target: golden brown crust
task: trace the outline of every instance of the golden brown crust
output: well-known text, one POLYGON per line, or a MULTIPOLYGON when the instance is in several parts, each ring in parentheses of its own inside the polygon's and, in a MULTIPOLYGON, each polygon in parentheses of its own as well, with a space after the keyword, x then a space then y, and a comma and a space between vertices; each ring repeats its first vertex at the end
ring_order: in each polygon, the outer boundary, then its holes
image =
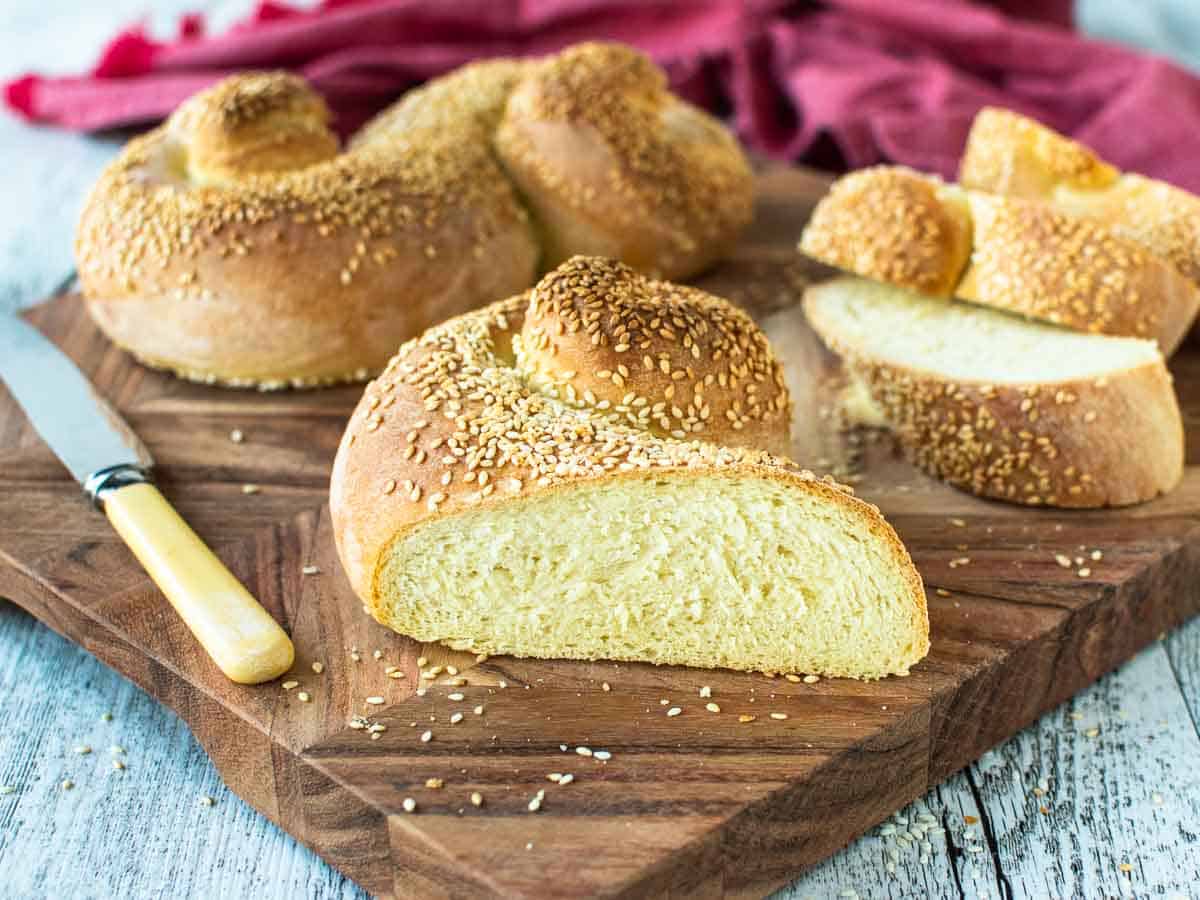
POLYGON ((970 265, 955 293, 961 298, 1082 331, 1156 339, 1165 354, 1171 354, 1186 333, 1200 305, 1200 289, 1161 258, 1095 222, 1073 218, 1039 202, 972 192, 968 196, 974 228, 975 246, 970 265))
POLYGON ((837 180, 815 209, 801 239, 800 249, 806 254, 828 265, 933 296, 951 296, 968 261, 972 241, 970 216, 961 197, 938 179, 904 167, 879 166, 857 171, 837 180))
POLYGON ((745 312, 700 290, 644 277, 625 265, 609 260, 577 256, 545 276, 534 291, 517 344, 517 361, 541 389, 571 404, 594 406, 631 425, 679 439, 696 438, 721 444, 758 447, 783 455, 790 451, 790 405, 782 371, 765 337, 745 312))
POLYGON ((328 127, 330 113, 324 102, 302 79, 284 72, 267 72, 227 79, 191 97, 171 116, 170 129, 174 140, 187 148, 184 165, 190 178, 198 183, 230 183, 250 173, 265 173, 297 169, 329 160, 338 153, 338 139, 328 127))
POLYGON ((804 309, 815 330, 869 388, 912 461, 927 472, 978 495, 1022 504, 1084 508, 1128 505, 1146 501, 1172 489, 1182 477, 1184 445, 1182 423, 1168 371, 1161 360, 1102 377, 1051 382, 990 384, 958 378, 951 380, 935 372, 889 364, 843 338, 835 321, 822 313, 821 295, 841 290, 838 279, 807 289, 804 309))
POLYGON ((1200 308, 1200 288, 1142 245, 1097 222, 1082 220, 1037 201, 957 189, 930 176, 897 167, 875 167, 840 178, 817 208, 799 246, 811 256, 849 272, 933 296, 953 296, 1078 330, 1155 339, 1167 355, 1177 347, 1200 308))
POLYGON ((471 129, 485 142, 489 142, 502 116, 510 94, 519 81, 528 74, 535 63, 515 59, 499 58, 466 65, 442 77, 434 79, 407 93, 364 125, 351 139, 351 148, 368 141, 390 138, 394 135, 425 129, 461 131, 465 128, 471 129))
POLYGON ((1133 174, 1123 174, 1084 146, 1035 121, 1006 110, 985 107, 974 120, 960 166, 959 180, 965 187, 1043 201, 1064 212, 1108 226, 1117 235, 1135 241, 1173 264, 1185 277, 1200 284, 1200 197, 1168 184, 1133 174))
MULTIPOLYGON (((511 93, 522 80, 558 64, 501 60, 471 65, 414 91, 363 128, 345 152, 339 153, 323 102, 301 80, 282 72, 233 76, 184 103, 164 126, 132 142, 99 180, 85 206, 76 236, 77 263, 89 311, 108 336, 149 364, 212 383, 269 388, 318 385, 361 378, 378 371, 400 343, 433 323, 530 286, 542 252, 525 207, 492 150, 493 135, 511 93)), ((659 249, 638 241, 611 250, 650 270, 678 257, 678 241, 694 243, 699 262, 722 252, 748 217, 749 171, 742 186, 747 214, 713 234, 713 216, 676 203, 676 194, 661 200, 646 228, 671 234, 659 249)), ((724 185, 724 169, 744 162, 734 140, 713 123, 724 153, 693 154, 691 131, 663 128, 674 149, 658 162, 687 161, 698 186, 724 185)), ((558 249, 587 245, 592 211, 576 213, 553 238, 558 249)), ((572 82, 582 96, 592 89, 572 82)))
POLYGON ((333 467, 331 507, 340 556, 355 589, 382 622, 386 619, 375 585, 377 570, 393 541, 427 520, 565 488, 574 483, 628 477, 703 477, 744 475, 777 479, 816 493, 863 518, 872 530, 884 536, 903 566, 922 619, 927 622, 920 580, 897 537, 875 508, 853 497, 849 489, 801 470, 789 461, 758 450, 661 437, 646 429, 614 420, 606 409, 566 406, 534 389, 506 351, 508 341, 524 329, 532 298, 526 293, 444 323, 404 346, 380 377, 368 387, 345 432, 333 467))
POLYGON ((968 188, 1032 198, 1047 198, 1060 183, 1084 189, 1106 188, 1117 180, 1119 173, 1085 146, 1061 135, 1033 120, 1006 109, 985 107, 975 116, 959 170, 959 183, 968 188))
POLYGON ((523 207, 486 149, 429 136, 373 142, 322 163, 294 170, 244 176, 236 186, 192 184, 178 173, 178 156, 187 150, 174 142, 171 123, 133 141, 103 176, 86 203, 77 235, 76 254, 81 282, 92 316, 113 340, 150 362, 227 383, 270 386, 319 384, 379 370, 397 344, 423 326, 527 286, 535 271, 537 251, 523 207))
POLYGON ((641 53, 621 45, 592 43, 575 46, 539 64, 514 90, 495 138, 500 159, 540 222, 547 269, 576 254, 612 256, 662 278, 683 278, 701 271, 726 252, 752 216, 754 188, 751 169, 735 139, 712 117, 668 92, 664 73, 641 53))

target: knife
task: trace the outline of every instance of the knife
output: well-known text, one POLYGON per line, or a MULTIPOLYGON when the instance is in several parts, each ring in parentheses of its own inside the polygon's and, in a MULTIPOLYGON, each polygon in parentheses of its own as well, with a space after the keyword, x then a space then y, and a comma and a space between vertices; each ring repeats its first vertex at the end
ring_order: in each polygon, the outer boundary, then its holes
POLYGON ((74 363, 36 329, 14 315, 0 314, 0 375, 34 427, 99 508, 219 668, 235 683, 256 684, 277 678, 292 666, 295 650, 287 634, 184 521, 154 485, 151 475, 153 461, 147 449, 112 407, 100 397, 74 363))

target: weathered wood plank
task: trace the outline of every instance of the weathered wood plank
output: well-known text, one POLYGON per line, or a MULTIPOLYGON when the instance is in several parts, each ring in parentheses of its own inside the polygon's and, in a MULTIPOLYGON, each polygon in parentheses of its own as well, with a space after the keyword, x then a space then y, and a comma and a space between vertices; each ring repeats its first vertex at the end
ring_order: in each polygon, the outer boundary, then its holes
POLYGON ((177 897, 363 898, 362 890, 228 791, 186 725, 171 711, 79 649, 6 602, 0 601, 0 744, 0 784, 16 790, 0 796, 0 862, 4 897, 156 897, 168 892, 177 897), (88 755, 73 752, 80 744, 92 747, 88 755), (60 788, 64 778, 76 783, 71 791, 60 788), (216 799, 213 807, 201 805, 205 795, 216 799), (112 768, 117 758, 127 766, 123 772, 112 768), (111 753, 113 745, 125 747, 125 754, 111 753))

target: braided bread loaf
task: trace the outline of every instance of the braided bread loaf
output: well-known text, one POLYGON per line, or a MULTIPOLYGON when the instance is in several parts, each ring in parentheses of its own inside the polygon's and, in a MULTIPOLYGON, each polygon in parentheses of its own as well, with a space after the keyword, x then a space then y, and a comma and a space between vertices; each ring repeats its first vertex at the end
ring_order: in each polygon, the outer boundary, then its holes
POLYGON ((697 290, 647 278, 618 262, 577 256, 543 278, 533 290, 449 321, 405 345, 366 391, 339 446, 332 479, 331 508, 340 555, 353 587, 379 621, 404 634, 478 652, 589 659, 606 658, 752 670, 795 671, 869 678, 908 671, 928 650, 928 622, 920 577, 892 529, 874 507, 761 448, 787 449, 790 412, 787 389, 766 338, 737 307, 697 290))
POLYGON ((661 71, 634 50, 616 45, 584 44, 541 62, 503 60, 471 65, 410 93, 364 127, 341 152, 324 103, 302 80, 283 73, 236 75, 188 100, 161 127, 131 142, 102 176, 85 204, 76 239, 78 269, 89 312, 111 339, 147 363, 207 383, 274 388, 364 379, 378 370, 401 342, 437 321, 530 287, 539 269, 576 252, 614 254, 645 270, 684 278, 723 254, 752 215, 751 172, 735 140, 713 118, 669 94, 661 71))

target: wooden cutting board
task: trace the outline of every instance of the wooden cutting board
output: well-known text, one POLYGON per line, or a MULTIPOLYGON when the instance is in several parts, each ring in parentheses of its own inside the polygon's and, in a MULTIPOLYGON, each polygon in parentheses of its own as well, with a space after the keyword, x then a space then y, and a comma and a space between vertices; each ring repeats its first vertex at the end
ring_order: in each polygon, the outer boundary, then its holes
POLYGON ((223 678, 0 387, 0 595, 11 598, 176 710, 189 724, 233 790, 372 892, 384 896, 757 896, 783 884, 1130 656, 1200 608, 1200 346, 1187 346, 1172 362, 1188 432, 1189 466, 1183 484, 1168 497, 1130 510, 1085 513, 1027 509, 977 500, 908 468, 887 437, 841 433, 828 409, 837 367, 805 325, 798 304, 803 285, 821 273, 793 251, 801 226, 827 181, 796 169, 770 169, 762 175, 758 220, 734 258, 700 283, 747 306, 765 327, 786 367, 796 404, 796 459, 818 470, 848 471, 860 494, 880 505, 910 549, 928 587, 933 648, 911 676, 872 683, 826 680, 811 684, 758 675, 622 664, 475 658, 397 637, 366 619, 339 569, 325 503, 330 460, 360 388, 266 395, 193 386, 137 366, 96 332, 75 296, 55 297, 30 312, 29 318, 69 353, 135 427, 158 459, 164 492, 291 633, 297 645, 296 688, 235 686, 223 678), (460 671, 421 681, 420 658, 460 671), (376 734, 349 724, 357 715, 387 728, 376 734), (552 771, 575 775, 566 787, 545 779, 552 771), (609 751, 611 758, 583 755, 576 748, 609 751), (705 710, 704 685, 721 712, 705 710), (540 812, 527 805, 544 788, 540 812))

